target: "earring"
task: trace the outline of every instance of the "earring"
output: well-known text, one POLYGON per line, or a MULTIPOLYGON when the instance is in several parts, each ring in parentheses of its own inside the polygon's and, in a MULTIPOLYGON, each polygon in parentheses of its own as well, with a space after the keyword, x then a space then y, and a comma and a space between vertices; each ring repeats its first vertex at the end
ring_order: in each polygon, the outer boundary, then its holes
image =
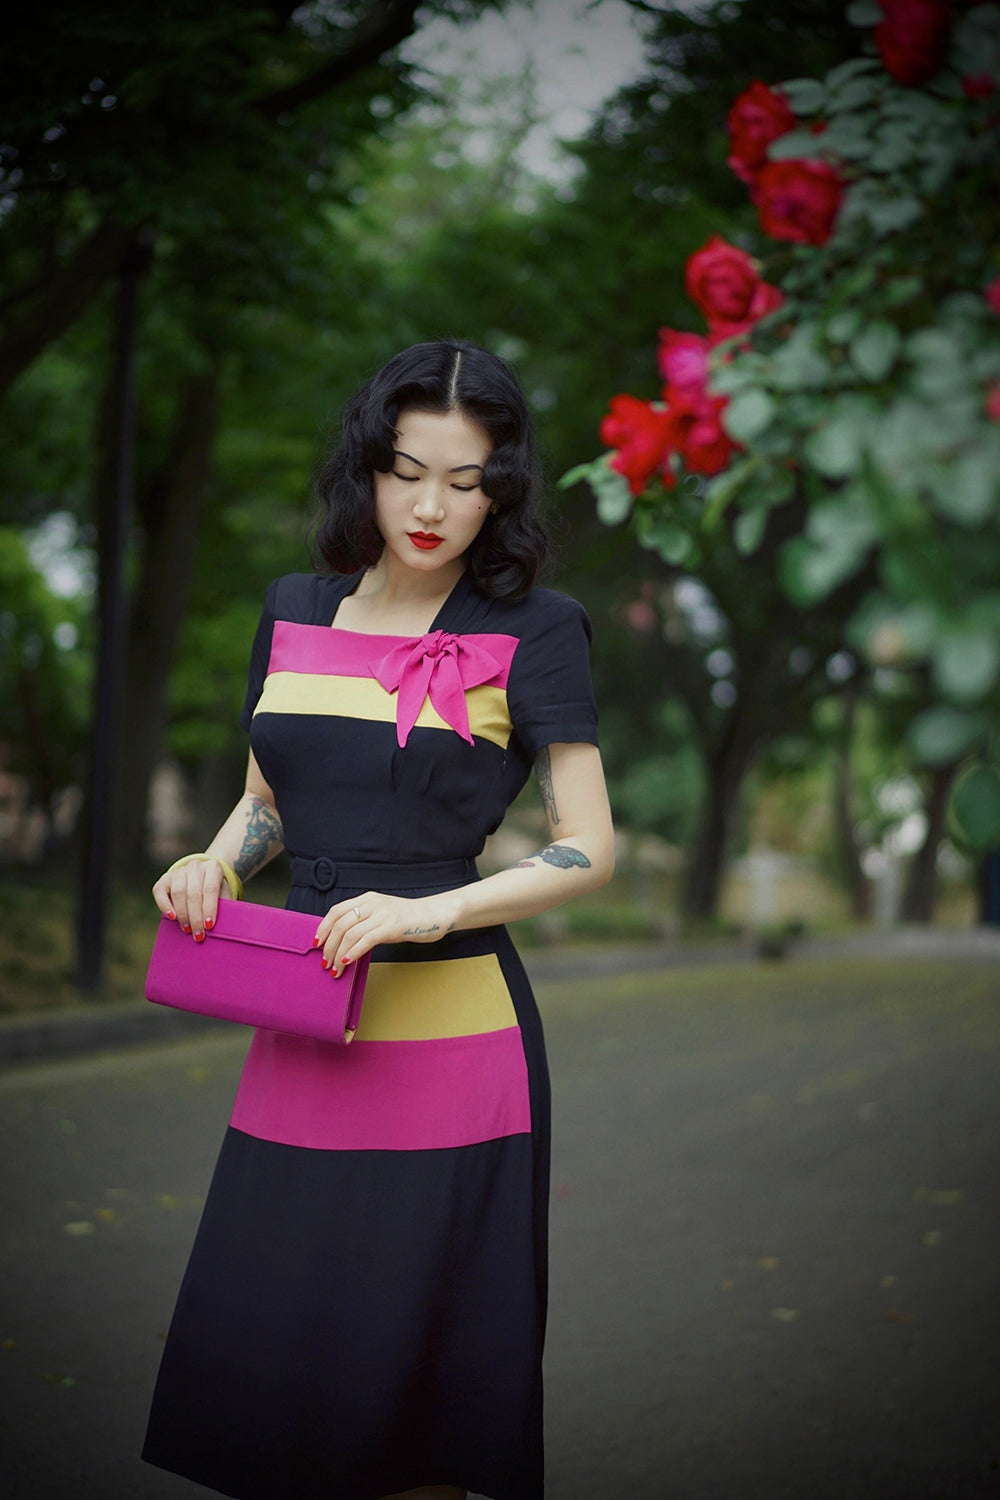
POLYGON ((495 515, 499 512, 499 506, 497 502, 493 502, 490 507, 490 514, 495 515))

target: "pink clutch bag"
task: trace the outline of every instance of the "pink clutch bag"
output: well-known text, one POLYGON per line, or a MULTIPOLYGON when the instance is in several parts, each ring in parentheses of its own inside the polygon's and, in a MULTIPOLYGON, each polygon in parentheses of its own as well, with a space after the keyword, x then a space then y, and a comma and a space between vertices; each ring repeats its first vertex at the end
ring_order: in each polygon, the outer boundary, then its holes
POLYGON ((315 915, 236 900, 221 900, 215 926, 199 944, 174 921, 162 915, 147 974, 145 993, 150 1002, 242 1024, 340 1044, 350 1043, 358 1027, 370 954, 348 965, 339 979, 321 967, 321 950, 312 946, 319 919, 315 915))

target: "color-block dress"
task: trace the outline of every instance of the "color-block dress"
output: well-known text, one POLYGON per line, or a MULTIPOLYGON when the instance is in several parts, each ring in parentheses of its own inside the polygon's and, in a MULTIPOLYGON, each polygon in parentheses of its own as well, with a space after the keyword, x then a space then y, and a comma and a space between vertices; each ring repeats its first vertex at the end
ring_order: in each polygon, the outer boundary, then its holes
MULTIPOLYGON (((348 1049, 259 1030, 254 1036, 163 1356, 143 1457, 241 1500, 366 1500, 423 1485, 452 1484, 496 1500, 539 1500, 543 1493, 541 1367, 546 1304, 549 1090, 541 1024, 526 977, 505 928, 453 932, 434 944, 397 944, 375 949, 359 1036, 348 1049)), ((586 613, 568 596, 539 588, 520 601, 490 600, 465 574, 425 636, 411 640, 336 629, 336 607, 360 578, 290 575, 271 585, 255 640, 244 716, 255 756, 275 796, 293 872, 288 906, 322 915, 333 903, 372 889, 413 897, 474 881, 474 859, 525 782, 539 749, 552 742, 597 742, 586 613)))

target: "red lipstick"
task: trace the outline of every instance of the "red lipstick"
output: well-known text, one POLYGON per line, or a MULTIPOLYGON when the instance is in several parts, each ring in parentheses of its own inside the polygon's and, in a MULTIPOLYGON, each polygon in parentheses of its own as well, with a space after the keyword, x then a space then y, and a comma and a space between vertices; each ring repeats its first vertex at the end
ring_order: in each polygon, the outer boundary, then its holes
POLYGON ((417 532, 408 534, 411 541, 416 547, 422 550, 432 550, 442 543, 443 538, 432 533, 417 532))

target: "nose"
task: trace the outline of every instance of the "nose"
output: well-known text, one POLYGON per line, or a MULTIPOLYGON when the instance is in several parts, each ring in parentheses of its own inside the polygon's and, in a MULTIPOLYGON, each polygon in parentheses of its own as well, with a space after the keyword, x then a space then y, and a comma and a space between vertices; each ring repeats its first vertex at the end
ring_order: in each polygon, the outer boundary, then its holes
POLYGON ((445 514, 444 492, 442 487, 434 483, 426 482, 420 485, 420 492, 416 499, 414 506, 414 513, 420 520, 440 520, 445 514))

